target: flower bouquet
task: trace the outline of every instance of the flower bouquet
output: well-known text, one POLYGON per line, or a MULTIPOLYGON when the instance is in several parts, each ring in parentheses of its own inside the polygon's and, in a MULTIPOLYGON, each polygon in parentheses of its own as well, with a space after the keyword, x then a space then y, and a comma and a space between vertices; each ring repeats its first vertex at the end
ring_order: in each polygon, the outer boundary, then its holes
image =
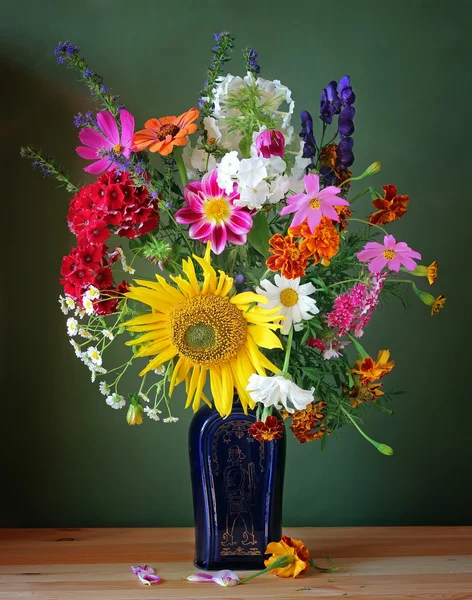
POLYGON ((96 113, 89 111, 74 117, 80 143, 76 149, 91 179, 77 186, 53 159, 28 146, 21 153, 46 175, 55 177, 72 196, 66 222, 76 242, 59 269, 64 290, 59 300, 72 347, 113 410, 127 408, 128 424, 142 424, 144 417, 166 423, 177 422, 172 406, 174 388, 185 385, 187 406, 197 411, 202 403, 214 408, 224 420, 232 413, 235 396, 242 411, 254 415, 248 434, 263 445, 282 439, 285 420, 300 443, 320 441, 322 448, 332 433, 350 423, 379 451, 389 456, 393 449, 368 437, 361 427, 368 407, 389 412, 386 404, 393 393, 383 388, 383 379, 395 366, 388 349, 369 351, 359 342, 376 306, 387 296, 408 293, 408 287, 435 315, 446 301, 419 288, 413 279, 423 277, 432 285, 437 277, 437 264, 422 265, 420 253, 388 233, 388 225, 406 215, 410 198, 390 183, 379 189, 370 185, 351 192, 351 184, 378 174, 382 165, 375 161, 359 174, 353 174, 355 95, 348 75, 322 89, 318 133, 311 114, 303 109, 300 114, 301 127, 295 130, 294 103, 289 87, 261 77, 257 53, 252 49, 244 50, 245 77, 223 73, 233 51, 233 38, 226 32, 215 35, 211 64, 196 107, 177 116, 151 117, 141 126, 68 41, 55 48, 58 63, 74 70, 102 108, 96 113), (108 349, 115 343, 129 346, 128 360, 118 367, 107 363, 108 349), (155 278, 148 280, 139 276, 142 260, 155 265, 155 278), (127 381, 125 375, 135 361, 141 365, 139 382, 127 381))

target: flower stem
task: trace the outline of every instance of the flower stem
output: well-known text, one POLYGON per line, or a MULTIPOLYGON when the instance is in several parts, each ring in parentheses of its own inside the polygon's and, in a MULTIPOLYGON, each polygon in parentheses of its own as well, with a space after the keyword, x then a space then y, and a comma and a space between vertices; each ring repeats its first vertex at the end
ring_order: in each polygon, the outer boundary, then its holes
POLYGON ((378 225, 371 223, 368 222, 364 220, 356 218, 349 218, 348 221, 356 221, 372 227, 374 227, 380 230, 386 235, 388 235, 388 232, 383 228, 378 225))
POLYGON ((283 372, 286 373, 288 372, 288 369, 291 351, 292 346, 293 334, 293 330, 294 330, 293 326, 292 326, 289 332, 288 339, 286 347, 286 351, 285 356, 283 367, 283 372))
POLYGON ((179 172, 183 187, 185 187, 186 186, 188 182, 188 178, 185 166, 183 161, 182 150, 178 148, 174 150, 174 156, 179 172))
POLYGON ((385 444, 379 443, 374 440, 367 435, 363 431, 345 408, 341 406, 341 410, 352 423, 363 437, 369 442, 380 452, 385 455, 390 456, 394 453, 393 449, 389 446, 385 444))
POLYGON ((355 278, 351 278, 353 279, 349 279, 334 283, 327 286, 325 287, 328 289, 332 287, 335 287, 342 284, 353 282, 357 282, 364 283, 363 280, 355 278))

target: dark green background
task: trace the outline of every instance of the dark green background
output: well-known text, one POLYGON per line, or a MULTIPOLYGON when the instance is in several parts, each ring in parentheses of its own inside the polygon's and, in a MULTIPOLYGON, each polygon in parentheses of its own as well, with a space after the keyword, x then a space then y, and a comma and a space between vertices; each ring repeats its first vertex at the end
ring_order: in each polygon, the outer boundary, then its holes
MULTIPOLYGON (((471 524, 471 398, 466 379, 470 373, 470 297, 467 290, 471 268, 470 214, 471 142, 470 11, 465 1, 309 1, 136 1, 90 0, 78 2, 18 0, 1 4, 2 59, 2 270, 5 379, 0 420, 3 461, 0 524, 13 526, 188 525, 192 522, 186 434, 191 414, 183 410, 181 390, 173 403, 181 420, 176 426, 147 422, 141 427, 127 427, 124 411, 111 411, 70 348, 57 302, 59 262, 73 244, 65 222, 69 197, 18 157, 18 146, 29 143, 56 155, 77 180, 84 182, 83 163, 75 154, 77 132, 72 126, 72 114, 91 108, 87 91, 75 82, 74 74, 56 64, 52 51, 58 41, 67 39, 80 46, 94 69, 105 76, 105 84, 120 94, 139 124, 151 116, 177 114, 194 105, 205 74, 213 32, 227 28, 237 37, 236 48, 252 45, 260 52, 264 77, 279 78, 292 89, 297 111, 305 108, 317 114, 320 89, 348 72, 357 95, 355 144, 357 173, 376 159, 385 166, 374 184, 394 183, 412 198, 408 215, 390 229, 422 254, 427 265, 435 258, 440 266, 439 279, 432 291, 448 296, 446 308, 434 318, 413 296, 409 312, 393 301, 375 316, 363 340, 371 354, 388 347, 397 365, 385 381, 387 388, 408 391, 394 402, 395 416, 376 415, 365 424, 371 436, 396 448, 394 457, 381 456, 350 427, 331 437, 322 455, 316 443, 303 446, 289 439, 284 525, 471 524)), ((229 70, 242 74, 237 52, 229 70)), ((369 214, 368 200, 360 211, 369 214)))

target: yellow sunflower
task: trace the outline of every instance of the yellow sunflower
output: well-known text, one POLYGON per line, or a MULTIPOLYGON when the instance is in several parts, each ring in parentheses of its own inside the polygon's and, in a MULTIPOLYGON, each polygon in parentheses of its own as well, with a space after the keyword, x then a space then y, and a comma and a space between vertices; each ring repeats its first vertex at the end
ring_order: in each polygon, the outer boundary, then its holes
POLYGON ((187 395, 186 408, 191 405, 196 412, 202 399, 211 406, 203 391, 208 375, 213 399, 216 408, 223 418, 231 413, 234 389, 238 394, 245 411, 255 405, 246 390, 249 378, 254 373, 265 375, 266 369, 274 373, 279 372, 279 368, 266 358, 259 348, 282 348, 281 339, 273 332, 281 328, 279 309, 268 309, 258 306, 268 299, 251 291, 229 296, 233 286, 233 279, 220 270, 219 278, 210 263, 210 250, 209 245, 204 258, 192 257, 203 268, 203 283, 197 279, 194 261, 190 258, 181 262, 186 278, 179 276, 170 276, 176 287, 169 284, 162 276, 156 275, 157 282, 136 280, 137 286, 132 286, 127 296, 151 307, 151 312, 135 318, 124 324, 130 331, 144 333, 139 338, 129 341, 127 345, 140 345, 136 357, 153 356, 141 375, 173 359, 174 363, 169 390, 170 396, 175 386, 185 380, 187 395))

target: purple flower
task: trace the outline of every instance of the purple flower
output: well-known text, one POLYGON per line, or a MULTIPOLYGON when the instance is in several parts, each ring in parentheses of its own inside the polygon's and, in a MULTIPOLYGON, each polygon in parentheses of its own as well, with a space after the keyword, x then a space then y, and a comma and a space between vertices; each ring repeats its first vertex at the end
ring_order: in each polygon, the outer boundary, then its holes
POLYGON ((245 280, 245 276, 242 274, 237 274, 234 279, 234 283, 237 284, 242 284, 245 280))
POLYGON ((333 114, 339 114, 341 107, 341 100, 338 95, 336 81, 331 81, 328 86, 328 87, 322 90, 320 106, 320 119, 327 125, 332 123, 333 114))
POLYGON ((352 165, 354 161, 354 156, 352 150, 354 143, 353 139, 351 137, 347 137, 342 139, 338 145, 337 154, 337 161, 342 167, 346 168, 352 165))
POLYGON ((140 566, 136 567, 132 566, 131 567, 132 572, 138 577, 141 582, 146 585, 150 585, 154 583, 158 583, 162 580, 159 576, 155 575, 155 570, 151 567, 147 565, 143 565, 145 566, 140 566))
POLYGON ((300 114, 301 122, 301 126, 302 128, 299 136, 304 140, 303 155, 304 158, 311 158, 312 162, 311 167, 314 163, 314 157, 316 153, 317 147, 313 132, 313 121, 311 116, 308 111, 303 110, 300 114))
POLYGON ((260 74, 260 66, 258 63, 258 59, 259 55, 255 50, 251 48, 247 48, 244 52, 244 57, 247 71, 257 76, 260 74))
POLYGON ((339 134, 341 138, 345 138, 351 136, 354 131, 354 125, 353 121, 355 113, 354 107, 350 105, 346 105, 341 111, 338 118, 338 128, 339 134))
POLYGON ((354 104, 355 100, 355 95, 350 84, 350 77, 346 75, 347 76, 343 76, 339 82, 338 89, 339 95, 343 106, 350 105, 354 104))
POLYGON ((222 570, 213 574, 207 573, 198 573, 191 575, 187 577, 188 580, 194 582, 206 582, 215 583, 221 586, 233 586, 238 584, 240 580, 238 576, 233 571, 229 570, 222 570))
POLYGON ((57 62, 61 64, 64 62, 64 57, 71 57, 79 52, 79 48, 71 44, 67 41, 63 42, 60 42, 56 48, 55 47, 54 54, 58 57, 57 62))

